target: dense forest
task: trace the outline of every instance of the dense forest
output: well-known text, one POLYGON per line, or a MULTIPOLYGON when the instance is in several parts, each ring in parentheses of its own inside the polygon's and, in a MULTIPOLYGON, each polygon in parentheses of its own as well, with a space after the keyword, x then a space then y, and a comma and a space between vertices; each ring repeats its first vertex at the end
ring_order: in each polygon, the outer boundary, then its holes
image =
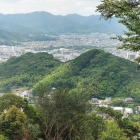
POLYGON ((28 99, 19 97, 14 94, 4 94, 0 99, 0 140, 54 140, 127 140, 138 140, 140 132, 139 118, 139 114, 131 115, 126 119, 120 111, 114 111, 110 106, 109 108, 96 106, 88 101, 93 97, 103 98, 108 96, 115 97, 132 97, 138 101, 139 93, 139 86, 137 86, 140 82, 140 74, 137 68, 137 64, 133 63, 130 61, 112 55, 101 50, 94 49, 83 54, 75 59, 68 62, 62 63, 58 60, 54 59, 53 56, 46 53, 36 53, 38 54, 28 53, 17 58, 15 57, 10 59, 6 62, 0 65, 0 83, 1 91, 10 91, 11 88, 27 87, 32 88, 34 85, 34 96, 29 99, 33 101, 33 104, 29 104, 28 99))
POLYGON ((94 49, 87 52, 83 54, 75 59, 64 64, 57 68, 50 74, 40 81, 37 84, 34 88, 34 92, 37 94, 43 94, 48 90, 49 90, 54 87, 58 89, 61 88, 67 89, 71 91, 83 91, 88 94, 91 94, 92 97, 104 98, 109 96, 114 97, 132 97, 136 98, 139 97, 139 90, 138 86, 136 89, 136 83, 137 85, 140 81, 140 74, 138 70, 137 69, 137 65, 125 59, 114 56, 101 50, 94 49))
POLYGON ((111 108, 101 107, 94 106, 88 102, 87 94, 81 94, 77 92, 70 93, 66 90, 55 90, 51 92, 46 92, 46 96, 36 98, 34 106, 30 105, 27 100, 17 96, 13 94, 6 94, 0 97, 0 140, 60 140, 139 140, 140 129, 139 118, 140 117, 132 119, 131 117, 127 118, 123 118, 123 114, 121 112, 115 111, 111 108))
POLYGON ((10 59, 6 62, 0 64, 0 92, 9 92, 13 88, 18 88, 23 87, 32 88, 34 85, 34 93, 37 94, 45 94, 43 93, 50 90, 54 87, 58 89, 61 88, 67 89, 71 91, 75 91, 84 92, 91 95, 93 97, 103 98, 108 96, 115 97, 131 97, 135 98, 139 97, 139 88, 140 78, 140 74, 137 68, 137 64, 127 60, 112 55, 101 50, 93 49, 83 54, 75 59, 68 62, 63 63, 58 60, 53 58, 53 56, 46 53, 36 53, 38 54, 28 53, 23 55, 19 57, 14 57, 10 59))
POLYGON ((53 57, 54 56, 47 54, 49 53, 39 53, 35 54, 31 53, 27 53, 19 57, 13 57, 9 59, 9 60, 5 62, 0 64, 0 91, 2 92, 6 92, 10 91, 12 87, 30 87, 30 88, 37 82, 43 78, 43 76, 48 74, 54 70, 55 68, 61 64, 61 62, 53 57))

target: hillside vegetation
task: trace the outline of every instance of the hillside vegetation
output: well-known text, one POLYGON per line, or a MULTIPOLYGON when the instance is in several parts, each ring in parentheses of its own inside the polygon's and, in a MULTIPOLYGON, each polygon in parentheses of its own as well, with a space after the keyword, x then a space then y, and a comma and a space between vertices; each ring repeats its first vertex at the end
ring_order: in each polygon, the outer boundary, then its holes
POLYGON ((50 55, 47 53, 39 53, 35 54, 31 53, 27 53, 19 57, 14 57, 8 60, 7 62, 3 63, 0 64, 0 91, 8 91, 12 88, 10 87, 25 87, 23 86, 31 87, 37 82, 42 79, 42 77, 46 74, 48 74, 61 64, 62 63, 58 60, 54 59, 52 55, 50 55))
POLYGON ((17 42, 24 41, 29 41, 29 38, 28 38, 21 34, 13 32, 11 32, 0 30, 0 44, 3 45, 14 45, 19 43, 17 42))
POLYGON ((92 96, 97 97, 103 98, 107 96, 125 96, 123 97, 130 96, 135 96, 135 97, 139 96, 139 90, 137 90, 134 95, 134 90, 135 84, 140 82, 140 74, 137 70, 137 65, 127 60, 112 55, 101 50, 95 50, 97 49, 86 52, 77 58, 71 61, 64 64, 59 67, 49 75, 39 82, 38 82, 34 88, 34 92, 41 95, 42 94, 49 90, 53 87, 58 88, 66 88, 70 90, 71 91, 81 91, 85 93, 91 94, 92 96))

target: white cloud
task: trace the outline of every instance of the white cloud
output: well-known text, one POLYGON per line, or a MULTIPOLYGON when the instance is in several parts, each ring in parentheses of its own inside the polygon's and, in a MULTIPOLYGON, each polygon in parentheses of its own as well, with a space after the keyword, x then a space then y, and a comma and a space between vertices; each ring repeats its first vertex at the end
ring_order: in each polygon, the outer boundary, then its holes
POLYGON ((11 3, 15 3, 16 2, 23 1, 21 0, 0 0, 0 2, 11 3))
POLYGON ((45 11, 49 12, 53 14, 60 15, 64 15, 68 14, 75 13, 83 15, 88 15, 95 14, 95 10, 97 5, 100 4, 100 0, 0 0, 0 13, 6 13, 4 14, 11 13, 27 13, 35 11, 45 11))

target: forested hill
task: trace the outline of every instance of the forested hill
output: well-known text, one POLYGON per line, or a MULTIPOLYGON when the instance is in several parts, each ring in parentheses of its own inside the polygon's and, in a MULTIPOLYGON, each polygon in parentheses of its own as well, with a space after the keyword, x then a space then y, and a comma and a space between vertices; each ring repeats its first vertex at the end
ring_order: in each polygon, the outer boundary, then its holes
POLYGON ((45 93, 47 88, 49 91, 52 87, 59 88, 66 88, 70 90, 71 92, 76 90, 81 91, 85 93, 89 93, 93 96, 96 97, 100 97, 102 98, 108 96, 137 96, 137 93, 133 87, 134 87, 136 83, 140 82, 140 72, 137 71, 137 67, 136 64, 122 58, 117 57, 112 55, 113 54, 105 53, 104 51, 94 49, 96 50, 91 50, 83 54, 77 58, 59 67, 49 75, 38 83, 36 85, 34 88, 34 93, 37 94, 41 94, 45 93))
POLYGON ((17 33, 11 32, 0 30, 0 44, 3 45, 12 45, 17 44, 17 42, 21 41, 25 41, 30 40, 28 38, 21 34, 17 33))
POLYGON ((34 54, 32 53, 28 53, 18 57, 14 57, 8 60, 7 62, 3 63, 0 64, 0 90, 1 92, 8 91, 12 88, 10 87, 31 87, 37 82, 42 79, 43 76, 50 73, 52 71, 61 64, 61 62, 53 57, 53 56, 47 53, 38 53, 34 54))

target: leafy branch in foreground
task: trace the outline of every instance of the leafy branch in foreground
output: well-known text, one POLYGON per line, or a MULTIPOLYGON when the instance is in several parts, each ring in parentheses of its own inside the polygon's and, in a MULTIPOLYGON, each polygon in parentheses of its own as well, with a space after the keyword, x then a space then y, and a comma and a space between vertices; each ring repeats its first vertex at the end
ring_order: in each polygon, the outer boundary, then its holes
POLYGON ((119 38, 123 43, 123 45, 119 48, 122 48, 134 51, 139 51, 140 49, 140 1, 138 0, 104 0, 101 2, 103 3, 98 6, 97 7, 97 11, 101 13, 102 16, 106 19, 112 18, 114 16, 118 18, 120 18, 120 23, 121 23, 127 27, 129 31, 127 32, 125 32, 126 37, 119 37, 119 38))

